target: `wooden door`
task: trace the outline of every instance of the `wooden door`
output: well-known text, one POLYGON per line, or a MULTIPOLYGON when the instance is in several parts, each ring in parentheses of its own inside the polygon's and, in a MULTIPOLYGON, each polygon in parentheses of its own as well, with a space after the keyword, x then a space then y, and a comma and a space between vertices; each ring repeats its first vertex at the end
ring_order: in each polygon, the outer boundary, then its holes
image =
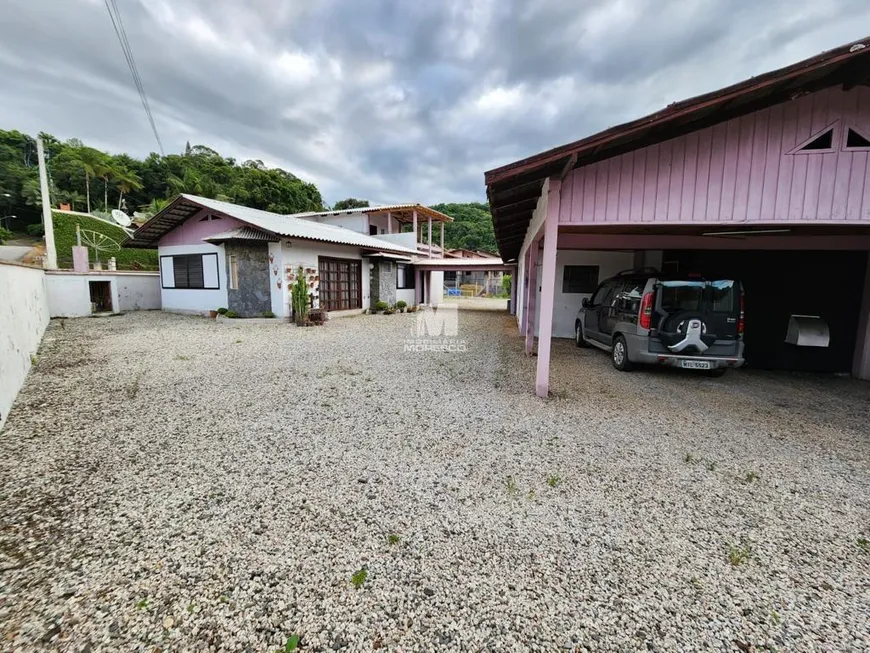
POLYGON ((362 307, 361 268, 361 261, 356 260, 319 257, 319 277, 320 307, 328 311, 358 309, 362 307))

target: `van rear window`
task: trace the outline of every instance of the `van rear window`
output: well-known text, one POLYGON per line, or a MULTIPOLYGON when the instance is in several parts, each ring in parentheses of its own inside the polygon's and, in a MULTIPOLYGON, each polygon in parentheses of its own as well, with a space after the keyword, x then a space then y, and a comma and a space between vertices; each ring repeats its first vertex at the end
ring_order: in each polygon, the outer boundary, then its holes
POLYGON ((682 311, 713 312, 725 312, 730 313, 734 308, 734 280, 717 280, 713 281, 660 281, 661 308, 670 313, 682 311))

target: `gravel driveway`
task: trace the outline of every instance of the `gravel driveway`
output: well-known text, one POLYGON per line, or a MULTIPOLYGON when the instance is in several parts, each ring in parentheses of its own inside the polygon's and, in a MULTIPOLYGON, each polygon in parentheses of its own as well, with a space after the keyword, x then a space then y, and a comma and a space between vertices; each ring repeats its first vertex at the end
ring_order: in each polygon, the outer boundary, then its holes
POLYGON ((35 366, 0 437, 0 649, 86 651, 246 651, 274 653, 294 634, 302 635, 300 650, 491 651, 868 651, 870 642, 870 385, 852 380, 737 372, 718 380, 679 372, 616 373, 605 354, 555 342, 552 400, 533 397, 534 359, 526 359, 511 319, 497 312, 460 312, 464 352, 404 352, 414 315, 358 316, 307 330, 281 324, 230 323, 152 312, 111 318, 52 321, 35 366))

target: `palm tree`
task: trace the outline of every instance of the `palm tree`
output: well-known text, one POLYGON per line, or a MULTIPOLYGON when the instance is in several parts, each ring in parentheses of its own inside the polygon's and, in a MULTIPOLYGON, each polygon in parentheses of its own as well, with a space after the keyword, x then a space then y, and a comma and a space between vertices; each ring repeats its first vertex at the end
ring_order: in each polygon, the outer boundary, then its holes
POLYGON ((119 199, 118 208, 120 209, 122 205, 124 194, 128 193, 132 190, 139 190, 144 187, 139 176, 125 168, 120 167, 115 170, 114 178, 119 190, 119 199))
POLYGON ((87 147, 77 147, 74 155, 76 163, 84 170, 86 181, 86 194, 87 212, 91 213, 90 190, 90 178, 98 176, 97 171, 104 158, 103 154, 97 150, 87 147))
POLYGON ((114 162, 107 158, 103 158, 96 168, 96 176, 100 177, 104 182, 104 211, 108 213, 108 187, 109 179, 116 177, 118 170, 114 164, 114 162))

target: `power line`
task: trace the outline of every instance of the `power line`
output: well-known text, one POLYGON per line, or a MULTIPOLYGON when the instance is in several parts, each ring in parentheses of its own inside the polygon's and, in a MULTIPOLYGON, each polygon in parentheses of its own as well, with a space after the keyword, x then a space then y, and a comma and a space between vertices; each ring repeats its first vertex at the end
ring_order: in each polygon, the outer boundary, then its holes
POLYGON ((163 148, 147 97, 138 70, 126 33, 120 13, 115 0, 104 0, 106 7, 111 19, 113 27, 117 36, 132 76, 135 85, 161 153, 161 155, 165 155, 163 148))

